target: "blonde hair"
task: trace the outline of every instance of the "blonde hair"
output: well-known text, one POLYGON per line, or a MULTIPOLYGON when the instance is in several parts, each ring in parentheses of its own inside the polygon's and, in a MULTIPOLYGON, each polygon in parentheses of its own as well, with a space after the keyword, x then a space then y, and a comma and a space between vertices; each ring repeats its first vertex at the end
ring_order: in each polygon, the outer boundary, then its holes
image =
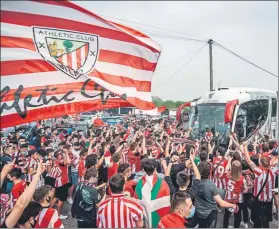
POLYGON ((242 172, 242 165, 240 161, 236 160, 235 162, 234 160, 231 166, 231 170, 229 176, 229 178, 235 181, 241 180, 240 179, 242 172))

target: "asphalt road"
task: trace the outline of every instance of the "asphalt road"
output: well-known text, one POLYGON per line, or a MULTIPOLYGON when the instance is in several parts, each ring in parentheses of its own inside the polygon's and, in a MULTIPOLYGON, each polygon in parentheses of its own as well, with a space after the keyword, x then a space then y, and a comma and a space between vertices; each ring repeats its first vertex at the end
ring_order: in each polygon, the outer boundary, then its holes
MULTIPOLYGON (((70 211, 71 205, 66 202, 65 202, 62 214, 68 216, 68 219, 64 220, 63 221, 64 227, 67 228, 73 228, 77 227, 77 221, 71 217, 71 213, 70 211)), ((218 228, 222 228, 223 226, 223 217, 224 211, 223 211, 218 214, 217 227, 218 228)), ((270 228, 278 228, 279 226, 278 221, 272 220, 274 221, 269 224, 270 228)), ((230 217, 230 225, 233 225, 233 217, 230 217)), ((250 228, 254 227, 250 223, 248 224, 249 228, 250 228)))

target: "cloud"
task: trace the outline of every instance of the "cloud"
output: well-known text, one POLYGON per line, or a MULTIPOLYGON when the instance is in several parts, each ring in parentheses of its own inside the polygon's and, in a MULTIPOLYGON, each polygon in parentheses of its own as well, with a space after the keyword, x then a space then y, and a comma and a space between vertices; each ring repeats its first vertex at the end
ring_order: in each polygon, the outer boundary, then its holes
MULTIPOLYGON (((278 75, 278 2, 264 1, 243 2, 217 1, 209 1, 205 2, 199 1, 166 1, 160 2, 148 1, 142 2, 138 1, 128 2, 115 1, 99 2, 98 1, 90 2, 76 1, 75 3, 80 5, 97 14, 121 18, 127 20, 178 31, 193 36, 210 38, 264 68, 278 75)), ((163 49, 159 63, 153 79, 152 94, 160 97, 164 99, 189 100, 199 96, 205 93, 209 90, 209 53, 207 47, 184 68, 175 75, 166 81, 171 76, 189 60, 191 55, 164 68, 162 67, 172 61, 202 46, 202 43, 172 39, 161 38, 157 36, 152 36, 156 41, 162 45, 163 49)), ((242 61, 217 47, 213 46, 213 60, 214 88, 219 84, 222 86, 233 86, 256 87, 274 90, 278 90, 278 78, 270 75, 242 61)), ((115 20, 124 24, 135 27, 140 25, 132 23, 115 20)), ((157 29, 149 28, 149 32, 157 29)), ((170 33, 161 31, 160 33, 167 34, 170 33)), ((149 27, 141 26, 145 28, 149 27)))

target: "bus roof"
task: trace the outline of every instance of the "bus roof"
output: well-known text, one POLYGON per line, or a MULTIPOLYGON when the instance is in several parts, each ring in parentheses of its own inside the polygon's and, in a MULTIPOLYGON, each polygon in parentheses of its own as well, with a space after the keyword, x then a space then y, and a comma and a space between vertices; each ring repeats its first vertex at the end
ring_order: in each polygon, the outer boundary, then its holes
POLYGON ((273 98, 277 98, 277 95, 275 91, 263 89, 256 88, 242 87, 229 87, 225 88, 217 88, 213 91, 209 92, 204 95, 196 102, 197 104, 210 103, 226 103, 228 102, 237 99, 242 101, 240 102, 243 102, 256 99, 273 98))

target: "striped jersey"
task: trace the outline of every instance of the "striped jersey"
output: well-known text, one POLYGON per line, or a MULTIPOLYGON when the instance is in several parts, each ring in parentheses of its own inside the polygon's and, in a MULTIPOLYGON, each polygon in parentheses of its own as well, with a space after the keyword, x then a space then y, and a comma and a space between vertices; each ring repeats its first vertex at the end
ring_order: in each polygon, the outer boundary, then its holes
POLYGON ((112 194, 111 196, 100 204, 97 215, 97 224, 98 228, 136 228, 136 222, 143 220, 143 210, 138 201, 133 198, 127 197, 122 194, 112 194))
POLYGON ((277 175, 278 177, 278 167, 279 166, 275 165, 268 170, 265 169, 257 166, 254 171, 255 176, 254 185, 254 191, 253 195, 256 197, 258 194, 262 186, 266 179, 268 171, 269 173, 268 181, 263 189, 263 190, 258 199, 260 201, 265 202, 269 202, 271 201, 273 196, 272 193, 272 189, 276 188, 275 187, 275 180, 277 175))
POLYGON ((226 201, 236 203, 243 203, 243 193, 248 189, 247 182, 244 176, 241 176, 239 180, 238 181, 234 181, 234 180, 228 177, 226 177, 223 179, 224 183, 223 186, 226 191, 225 198, 226 201))
POLYGON ((59 217, 57 210, 53 208, 43 208, 39 215, 38 221, 35 227, 36 228, 64 228, 64 226, 60 218, 59 217))
POLYGON ((224 189, 223 184, 223 179, 225 175, 226 169, 227 163, 228 165, 228 160, 226 160, 221 158, 215 157, 213 160, 213 168, 214 174, 213 172, 211 180, 215 183, 216 187, 220 189, 224 189))

